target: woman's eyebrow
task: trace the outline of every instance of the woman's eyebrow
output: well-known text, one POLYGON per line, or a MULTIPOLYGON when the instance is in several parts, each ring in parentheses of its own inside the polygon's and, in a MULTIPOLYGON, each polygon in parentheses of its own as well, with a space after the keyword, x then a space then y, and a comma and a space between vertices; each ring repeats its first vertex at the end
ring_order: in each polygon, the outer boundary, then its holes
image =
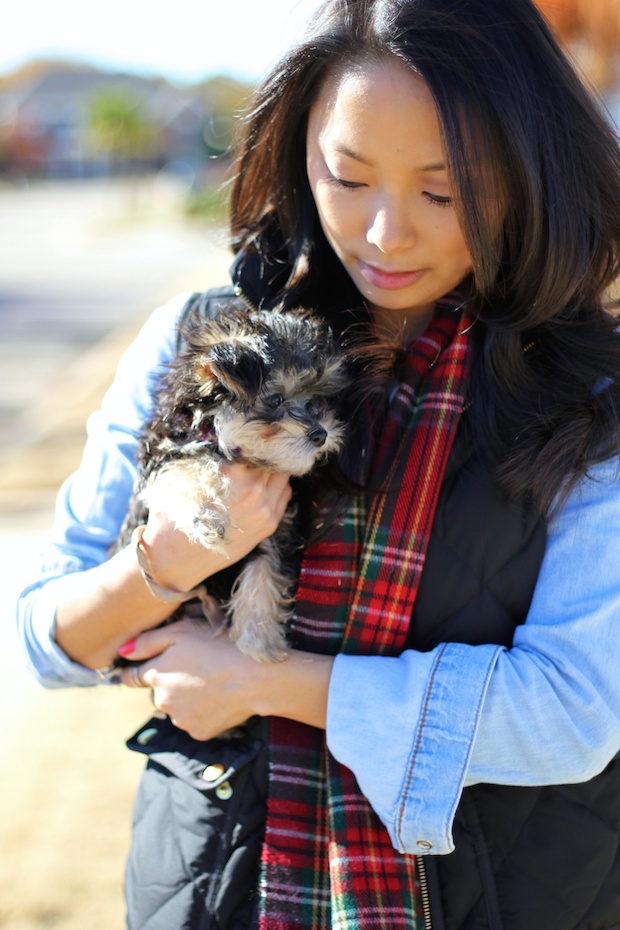
POLYGON ((350 149, 345 144, 336 143, 334 146, 334 150, 339 153, 368 166, 372 166, 373 163, 359 154, 350 149))
MULTIPOLYGON (((373 162, 365 158, 358 153, 352 150, 344 144, 337 143, 333 146, 335 151, 365 165, 372 167, 373 162)), ((418 173, 429 173, 446 171, 445 163, 439 162, 422 166, 416 169, 418 173)))

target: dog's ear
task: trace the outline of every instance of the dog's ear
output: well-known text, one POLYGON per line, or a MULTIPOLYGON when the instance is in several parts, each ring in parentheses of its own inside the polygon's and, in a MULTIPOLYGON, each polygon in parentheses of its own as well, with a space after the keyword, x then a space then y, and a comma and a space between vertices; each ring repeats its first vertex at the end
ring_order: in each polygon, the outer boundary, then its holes
POLYGON ((263 381, 263 362, 255 347, 249 345, 245 341, 235 341, 219 343, 212 346, 203 358, 204 371, 216 379, 230 392, 248 405, 252 405, 255 401, 263 381))

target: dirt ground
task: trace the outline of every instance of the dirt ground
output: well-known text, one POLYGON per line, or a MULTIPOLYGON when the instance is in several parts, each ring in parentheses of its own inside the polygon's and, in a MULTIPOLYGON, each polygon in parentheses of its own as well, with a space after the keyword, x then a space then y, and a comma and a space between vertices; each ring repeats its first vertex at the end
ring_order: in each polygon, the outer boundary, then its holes
MULTIPOLYGON (((133 796, 144 762, 142 757, 127 750, 123 742, 152 714, 148 694, 119 687, 47 690, 40 687, 27 671, 13 631, 13 605, 20 578, 27 575, 27 563, 41 533, 51 524, 52 514, 46 503, 30 511, 0 513, 0 613, 3 619, 0 628, 0 929, 5 930, 122 930, 125 926, 122 886, 124 862, 128 848, 133 796)), ((70 444, 65 447, 67 465, 78 456, 77 441, 70 456, 70 444)), ((33 500, 45 502, 48 496, 40 489, 33 489, 33 500)))
POLYGON ((143 763, 141 758, 125 749, 123 741, 149 714, 149 706, 144 694, 113 688, 30 693, 27 713, 21 715, 21 725, 4 744, 0 822, 3 864, 0 870, 0 926, 5 930, 40 930, 47 927, 62 930, 121 930, 125 927, 122 888, 123 865, 128 846, 132 798, 143 763))
MULTIPOLYGON (((125 740, 152 714, 148 693, 117 687, 44 691, 27 673, 13 630, 14 599, 40 536, 51 524, 53 499, 60 481, 78 465, 84 440, 84 423, 112 379, 117 358, 140 322, 132 318, 55 376, 53 390, 37 390, 37 409, 22 412, 21 424, 28 424, 29 443, 1 451, 0 464, 0 930, 124 930, 123 871, 129 840, 133 796, 145 758, 126 749, 125 740)), ((182 282, 184 291, 225 282, 228 255, 211 249, 206 271, 204 262, 182 282)))

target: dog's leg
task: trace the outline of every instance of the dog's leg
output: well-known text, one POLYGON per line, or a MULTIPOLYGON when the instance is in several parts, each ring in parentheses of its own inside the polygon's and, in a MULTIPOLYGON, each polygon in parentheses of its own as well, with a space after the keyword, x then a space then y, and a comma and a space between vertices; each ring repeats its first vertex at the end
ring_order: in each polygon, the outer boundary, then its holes
POLYGON ((291 615, 291 599, 285 595, 290 582, 281 569, 279 552, 272 536, 260 543, 255 555, 247 563, 235 581, 227 608, 227 612, 231 620, 230 635, 242 652, 261 662, 280 661, 286 657, 285 625, 291 615))
POLYGON ((226 553, 227 536, 230 525, 226 507, 229 482, 222 474, 217 459, 203 458, 178 459, 167 464, 149 481, 142 495, 148 509, 163 513, 194 542, 199 542, 207 548, 226 553))

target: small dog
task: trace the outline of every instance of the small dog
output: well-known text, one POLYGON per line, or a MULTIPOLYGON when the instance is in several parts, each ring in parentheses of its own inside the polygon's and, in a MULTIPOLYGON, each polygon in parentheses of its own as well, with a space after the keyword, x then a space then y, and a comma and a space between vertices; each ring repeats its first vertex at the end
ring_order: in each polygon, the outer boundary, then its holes
MULTIPOLYGON (((305 311, 249 311, 225 305, 215 320, 194 313, 185 331, 185 347, 171 363, 157 393, 154 416, 143 432, 138 457, 139 477, 121 535, 121 544, 127 544, 135 527, 145 524, 155 494, 158 505, 190 539, 225 553, 230 524, 226 503, 228 484, 220 468, 225 460, 299 476, 307 475, 315 466, 340 449, 346 432, 337 411, 350 380, 347 358, 325 321, 305 311)), ((291 612, 290 579, 283 570, 281 554, 292 533, 294 507, 289 507, 275 534, 262 542, 244 563, 231 586, 229 599, 218 609, 215 598, 206 598, 202 609, 212 623, 229 622, 229 634, 240 650, 259 661, 280 661, 285 654, 285 627, 291 612)))

